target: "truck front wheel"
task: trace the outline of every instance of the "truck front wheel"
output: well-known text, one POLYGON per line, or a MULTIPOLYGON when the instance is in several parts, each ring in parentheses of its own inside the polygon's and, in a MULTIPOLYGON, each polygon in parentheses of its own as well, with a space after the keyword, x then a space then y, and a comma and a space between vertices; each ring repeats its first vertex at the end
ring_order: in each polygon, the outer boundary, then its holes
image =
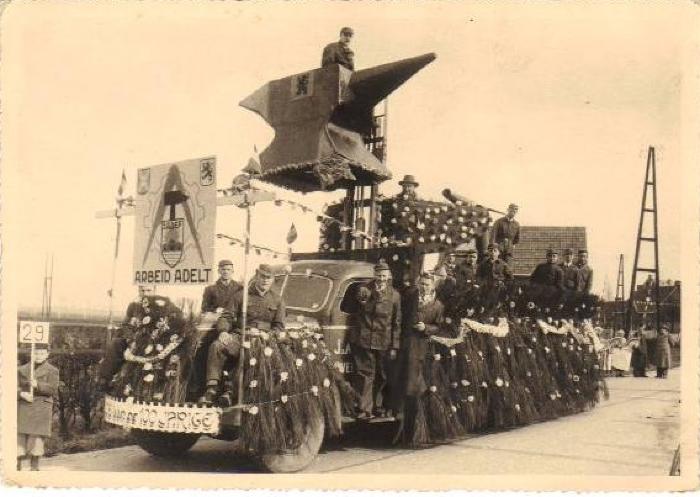
POLYGON ((261 457, 261 464, 267 470, 273 473, 289 473, 301 471, 313 462, 321 447, 324 438, 325 426, 325 420, 322 418, 314 425, 309 426, 305 433, 304 439, 298 448, 278 453, 265 455, 261 457))
POLYGON ((137 445, 147 452, 153 455, 163 457, 171 457, 178 456, 186 452, 196 443, 201 434, 173 433, 158 432, 134 429, 131 433, 137 445))

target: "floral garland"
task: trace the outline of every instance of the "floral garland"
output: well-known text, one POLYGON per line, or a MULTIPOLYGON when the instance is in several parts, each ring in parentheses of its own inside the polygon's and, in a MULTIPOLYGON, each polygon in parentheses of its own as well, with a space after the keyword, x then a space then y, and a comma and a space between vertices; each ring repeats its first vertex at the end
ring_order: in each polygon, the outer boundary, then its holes
POLYGON ((500 338, 507 336, 509 332, 509 326, 508 321, 504 318, 499 318, 497 326, 484 324, 477 321, 466 318, 461 319, 461 332, 464 333, 471 331, 478 333, 488 334, 500 338))

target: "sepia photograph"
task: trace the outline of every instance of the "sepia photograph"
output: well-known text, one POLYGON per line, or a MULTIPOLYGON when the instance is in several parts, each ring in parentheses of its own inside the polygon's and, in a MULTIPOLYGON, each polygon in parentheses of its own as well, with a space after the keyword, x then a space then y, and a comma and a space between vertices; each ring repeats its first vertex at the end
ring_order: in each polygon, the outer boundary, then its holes
POLYGON ((698 487, 698 149, 699 6, 693 2, 260 2, 54 1, 2 3, 0 39, 2 302, 2 461, 5 484, 24 487, 274 488, 428 490, 690 490, 698 487))

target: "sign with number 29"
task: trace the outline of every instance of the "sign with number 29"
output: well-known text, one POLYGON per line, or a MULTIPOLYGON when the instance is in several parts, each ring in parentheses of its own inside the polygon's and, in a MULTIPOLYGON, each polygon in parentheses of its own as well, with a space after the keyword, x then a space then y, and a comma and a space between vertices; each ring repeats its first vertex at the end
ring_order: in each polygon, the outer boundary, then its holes
POLYGON ((20 321, 19 332, 19 343, 36 344, 40 343, 45 344, 49 344, 49 336, 50 322, 20 321))

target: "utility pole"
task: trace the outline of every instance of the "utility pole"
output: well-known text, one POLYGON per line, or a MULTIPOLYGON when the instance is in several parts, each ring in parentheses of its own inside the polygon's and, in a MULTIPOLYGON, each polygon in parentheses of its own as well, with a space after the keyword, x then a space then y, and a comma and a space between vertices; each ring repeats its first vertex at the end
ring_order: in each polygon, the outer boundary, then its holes
POLYGON ((620 254, 619 259, 619 263, 616 287, 614 315, 614 325, 616 329, 625 329, 625 317, 626 311, 624 302, 625 298, 624 267, 624 254, 620 254))
POLYGON ((652 312, 645 309, 645 314, 656 314, 656 332, 660 333, 660 317, 659 306, 660 302, 659 279, 658 240, 656 170, 655 151, 654 147, 649 147, 648 152, 646 171, 642 197, 640 217, 630 291, 630 296, 627 307, 626 335, 629 336, 635 311, 635 292, 638 272, 648 273, 652 279, 647 280, 652 287, 651 297, 646 301, 651 303, 652 312), (652 244, 654 257, 653 267, 639 267, 640 250, 643 243, 652 244), (644 227, 647 213, 652 216, 652 236, 644 236, 644 227), (649 190, 651 190, 651 201, 649 206, 648 198, 649 190))
POLYGON ((42 303, 41 318, 49 322, 51 314, 52 293, 53 273, 53 269, 54 263, 53 254, 51 254, 49 266, 49 257, 47 254, 45 261, 45 272, 43 284, 43 290, 42 303))

